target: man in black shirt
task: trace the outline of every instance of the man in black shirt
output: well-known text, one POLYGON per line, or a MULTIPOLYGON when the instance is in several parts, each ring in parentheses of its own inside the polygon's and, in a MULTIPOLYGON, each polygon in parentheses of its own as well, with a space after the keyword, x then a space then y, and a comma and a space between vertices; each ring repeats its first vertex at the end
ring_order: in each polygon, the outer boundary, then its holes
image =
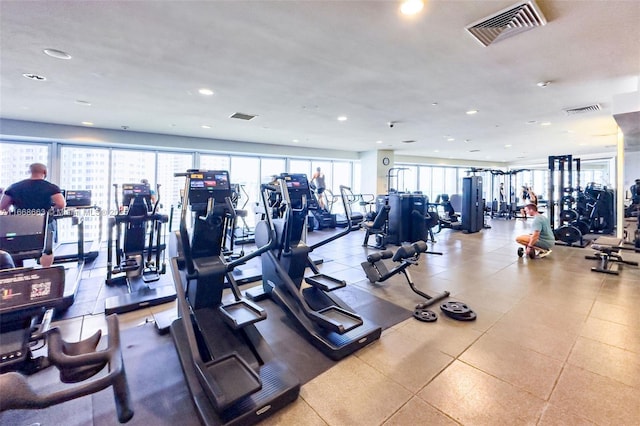
MULTIPOLYGON (((14 213, 27 214, 36 214, 43 213, 52 208, 62 209, 66 206, 66 202, 58 186, 46 181, 47 169, 45 165, 40 163, 35 163, 30 165, 29 169, 32 177, 13 184, 6 189, 0 201, 0 211, 8 211, 12 205, 14 213)), ((52 228, 50 228, 46 240, 46 244, 40 262, 43 267, 51 266, 53 262, 52 237, 52 228)))

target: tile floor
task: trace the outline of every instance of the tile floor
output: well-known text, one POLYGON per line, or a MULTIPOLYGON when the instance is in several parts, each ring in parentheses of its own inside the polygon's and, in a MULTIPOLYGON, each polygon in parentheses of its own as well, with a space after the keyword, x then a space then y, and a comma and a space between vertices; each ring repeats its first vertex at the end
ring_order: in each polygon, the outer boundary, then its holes
MULTIPOLYGON (((549 258, 533 260, 517 258, 515 235, 528 232, 529 222, 494 220, 491 228, 472 235, 443 229, 432 248, 444 255, 423 255, 410 272, 417 287, 432 294, 446 290, 451 292, 451 299, 465 302, 478 314, 477 321, 460 323, 440 314, 436 323, 425 323, 410 319, 384 331, 381 339, 340 362, 333 368, 303 386, 298 400, 262 423, 268 425, 405 425, 428 424, 451 425, 640 425, 640 270, 626 266, 618 277, 589 271, 594 262, 583 258, 593 250, 556 246, 549 258)), ((369 284, 360 266, 368 250, 360 246, 365 232, 354 232, 313 252, 325 257, 322 271, 411 310, 422 299, 411 291, 401 274, 381 284, 369 284)), ((105 323, 102 315, 89 315, 59 322, 67 339, 86 337, 105 323)), ((170 304, 120 315, 121 328, 137 326, 174 307, 170 304)), ((640 254, 623 252, 624 259, 640 261, 640 254)), ((321 237, 321 233, 310 233, 310 240, 321 237)))

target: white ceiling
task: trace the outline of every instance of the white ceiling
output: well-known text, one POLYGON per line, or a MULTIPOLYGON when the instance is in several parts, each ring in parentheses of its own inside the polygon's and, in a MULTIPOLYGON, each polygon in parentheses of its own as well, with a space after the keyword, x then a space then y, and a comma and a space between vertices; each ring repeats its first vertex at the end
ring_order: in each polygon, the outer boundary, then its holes
POLYGON ((466 32, 465 26, 514 4, 514 0, 430 0, 420 15, 410 18, 398 14, 398 1, 5 1, 0 1, 1 118, 74 125, 88 120, 100 128, 190 136, 207 138, 358 151, 393 149, 398 154, 488 161, 526 162, 552 155, 584 155, 615 151, 616 123, 612 116, 612 96, 639 90, 640 69, 640 1, 541 1, 537 3, 549 23, 485 47, 466 32), (602 110, 567 117, 561 110, 600 103, 602 110), (63 50, 73 57, 69 60, 54 59, 42 53, 45 48, 63 50), (246 122, 228 118, 235 111, 259 116, 246 122), (23 77, 24 72, 45 76, 47 81, 33 81, 23 77), (207 97, 197 93, 205 86, 216 93, 207 97), (546 89, 535 85, 543 80, 552 82, 546 89), (480 111, 472 116, 464 114, 471 108, 480 111), (79 105, 78 100, 90 102, 91 106, 79 105), (344 114, 348 121, 336 120, 344 114))

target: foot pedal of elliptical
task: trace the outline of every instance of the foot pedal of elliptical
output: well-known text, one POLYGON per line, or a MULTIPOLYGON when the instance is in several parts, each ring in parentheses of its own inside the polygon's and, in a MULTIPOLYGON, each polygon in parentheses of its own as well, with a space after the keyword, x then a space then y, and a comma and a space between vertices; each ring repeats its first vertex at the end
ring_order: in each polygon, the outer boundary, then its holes
POLYGON ((323 274, 320 274, 305 278, 305 282, 313 286, 326 292, 329 292, 346 286, 346 281, 337 279, 323 274))

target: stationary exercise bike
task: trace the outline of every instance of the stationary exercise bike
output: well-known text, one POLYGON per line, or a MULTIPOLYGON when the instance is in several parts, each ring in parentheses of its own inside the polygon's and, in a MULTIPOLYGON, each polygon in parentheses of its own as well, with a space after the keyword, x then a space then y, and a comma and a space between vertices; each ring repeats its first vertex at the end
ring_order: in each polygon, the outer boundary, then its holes
MULTIPOLYGON (((11 410, 40 409, 82 397, 112 386, 119 423, 125 423, 134 417, 121 349, 117 315, 107 316, 108 338, 108 347, 102 350, 97 349, 101 336, 101 330, 81 342, 68 342, 62 339, 60 329, 50 326, 54 308, 60 305, 64 292, 65 271, 61 265, 48 268, 19 268, 0 270, 0 287, 2 295, 0 299, 0 386, 2 392, 0 399, 0 411, 11 410), (53 366, 58 369, 60 382, 69 385, 49 394, 33 388, 34 381, 27 378, 53 366), (46 355, 35 356, 34 346, 47 347, 46 355), (97 374, 106 369, 108 373, 101 375, 97 374)), ((13 267, 13 262, 6 252, 0 251, 0 269, 13 267)))

